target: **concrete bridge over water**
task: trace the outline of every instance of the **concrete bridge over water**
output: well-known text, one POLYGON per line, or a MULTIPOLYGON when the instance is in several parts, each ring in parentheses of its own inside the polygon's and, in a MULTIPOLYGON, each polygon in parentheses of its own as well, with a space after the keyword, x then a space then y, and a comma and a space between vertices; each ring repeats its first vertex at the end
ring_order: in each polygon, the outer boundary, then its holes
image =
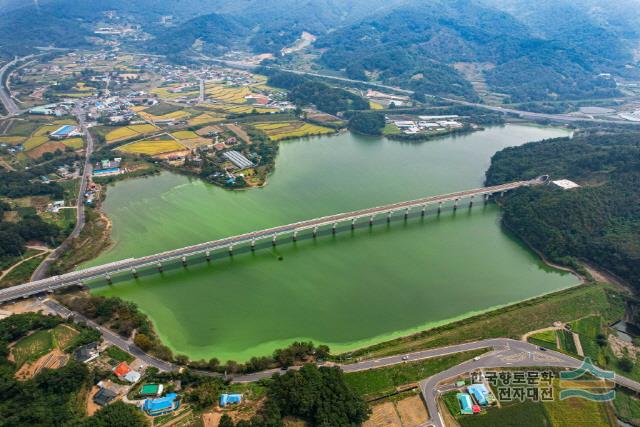
POLYGON ((178 261, 186 266, 190 258, 202 255, 207 261, 211 261, 213 253, 222 251, 232 256, 235 248, 248 246, 252 251, 256 249, 258 242, 270 241, 272 247, 288 238, 294 242, 303 237, 318 238, 321 230, 335 234, 341 224, 347 224, 347 229, 355 229, 358 225, 373 226, 377 222, 388 223, 399 217, 407 220, 411 214, 419 214, 422 218, 426 215, 428 207, 437 207, 438 215, 447 203, 455 211, 463 204, 471 208, 475 201, 486 203, 493 195, 504 195, 505 192, 526 186, 539 185, 547 182, 548 177, 544 176, 533 180, 522 181, 434 196, 376 207, 321 217, 234 236, 185 247, 139 258, 131 258, 40 280, 0 290, 0 304, 7 302, 73 286, 82 285, 88 281, 102 278, 111 284, 114 274, 129 273, 136 279, 142 269, 156 269, 161 272, 167 263, 178 261))

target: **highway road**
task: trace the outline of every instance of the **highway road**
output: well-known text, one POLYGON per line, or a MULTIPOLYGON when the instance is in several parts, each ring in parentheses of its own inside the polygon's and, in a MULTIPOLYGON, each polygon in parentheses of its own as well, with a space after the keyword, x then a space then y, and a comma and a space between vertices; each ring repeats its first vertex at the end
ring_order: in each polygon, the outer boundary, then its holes
MULTIPOLYGON (((360 210, 317 218, 239 235, 168 251, 140 258, 132 258, 44 279, 37 280, 24 284, 0 290, 0 303, 31 296, 37 294, 76 285, 84 281, 107 275, 149 267, 154 267, 159 263, 205 253, 219 249, 231 248, 235 245, 247 243, 262 239, 269 238, 275 239, 278 235, 290 234, 351 220, 353 225, 357 219, 364 218, 372 220, 375 215, 390 215, 395 212, 404 211, 406 215, 413 208, 424 208, 428 205, 440 204, 449 201, 457 201, 463 198, 481 197, 485 195, 504 192, 525 186, 542 184, 544 181, 539 178, 533 180, 516 182, 440 195, 433 196, 360 210)), ((64 247, 56 252, 61 253, 64 247)), ((85 175, 89 172, 87 168, 85 175)))
MULTIPOLYGON (((3 105, 6 111, 8 116, 16 115, 20 113, 20 109, 18 108, 9 91, 6 84, 6 80, 5 80, 7 71, 21 60, 21 59, 16 57, 15 59, 9 62, 3 66, 0 70, 0 101, 3 105)), ((23 59, 28 59, 28 57, 24 57, 23 59)))
POLYGON ((91 156, 94 149, 94 141, 92 136, 88 129, 86 124, 84 111, 77 105, 74 110, 74 114, 78 121, 79 126, 83 132, 86 144, 85 153, 85 160, 83 165, 80 185, 76 201, 76 223, 73 230, 69 235, 36 269, 31 277, 31 281, 37 281, 45 279, 50 267, 80 234, 85 224, 84 196, 93 170, 91 160, 91 156))
MULTIPOLYGON (((506 114, 513 114, 523 118, 549 120, 559 122, 584 122, 618 124, 636 126, 640 125, 640 122, 634 122, 621 119, 620 120, 608 119, 599 119, 587 117, 578 117, 566 114, 554 114, 538 113, 479 103, 468 102, 463 100, 432 95, 426 95, 433 98, 443 100, 452 103, 485 109, 506 114)), ((352 79, 336 76, 288 69, 272 66, 265 66, 265 68, 270 69, 287 72, 295 74, 321 78, 346 83, 364 85, 374 88, 388 90, 410 96, 415 92, 399 87, 372 82, 352 79)), ((255 64, 237 61, 230 61, 207 57, 201 58, 213 62, 217 62, 230 67, 250 70, 256 68, 255 64)))

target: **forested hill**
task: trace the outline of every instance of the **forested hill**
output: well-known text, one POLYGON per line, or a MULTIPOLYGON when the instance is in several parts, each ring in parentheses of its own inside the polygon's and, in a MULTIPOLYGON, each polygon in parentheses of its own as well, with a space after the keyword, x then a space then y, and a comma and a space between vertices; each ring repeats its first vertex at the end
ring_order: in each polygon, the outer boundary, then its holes
POLYGON ((601 72, 624 67, 625 61, 631 61, 631 51, 614 32, 592 25, 574 26, 571 30, 580 35, 577 39, 564 34, 547 37, 533 30, 510 14, 471 0, 440 1, 436 0, 399 8, 362 21, 319 38, 315 45, 326 50, 320 60, 326 67, 346 70, 351 78, 361 78, 366 75, 376 75, 387 82, 399 84, 430 93, 469 96, 471 87, 454 68, 455 63, 485 64, 484 77, 492 90, 510 95, 510 101, 517 102, 551 99, 573 99, 614 96, 618 94, 613 81, 599 76, 601 72))
POLYGON ((511 230, 554 262, 576 267, 576 258, 613 272, 640 290, 640 134, 635 133, 563 138, 531 143, 518 147, 508 148, 495 154, 487 174, 486 184, 490 185, 547 174, 553 179, 568 178, 580 184, 581 188, 563 191, 552 184, 540 187, 524 188, 507 197, 504 208, 503 222, 511 230))

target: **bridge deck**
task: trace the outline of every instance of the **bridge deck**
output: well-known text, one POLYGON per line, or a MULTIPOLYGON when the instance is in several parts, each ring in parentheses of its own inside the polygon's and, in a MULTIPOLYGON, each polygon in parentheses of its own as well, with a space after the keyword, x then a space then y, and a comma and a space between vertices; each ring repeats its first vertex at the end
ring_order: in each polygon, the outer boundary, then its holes
POLYGON ((139 258, 132 258, 23 284, 6 289, 0 290, 0 303, 44 292, 75 285, 99 277, 151 266, 164 262, 246 243, 254 242, 261 239, 313 229, 346 221, 351 221, 383 214, 390 214, 419 207, 504 192, 525 186, 536 185, 544 183, 544 179, 539 178, 534 180, 522 181, 441 195, 432 196, 414 200, 321 217, 234 236, 185 247, 139 258))

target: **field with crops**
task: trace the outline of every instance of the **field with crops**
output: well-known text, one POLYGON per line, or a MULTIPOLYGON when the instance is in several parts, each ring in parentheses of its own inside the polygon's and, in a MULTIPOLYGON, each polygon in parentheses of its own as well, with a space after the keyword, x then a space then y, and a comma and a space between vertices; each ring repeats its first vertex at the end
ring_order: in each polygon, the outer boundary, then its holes
POLYGON ((105 136, 107 143, 112 143, 128 139, 158 130, 158 128, 152 125, 148 124, 143 124, 141 125, 133 125, 129 126, 119 127, 107 133, 105 136))
POLYGON ((165 139, 161 140, 141 140, 119 147, 118 150, 127 153, 147 155, 155 155, 177 151, 185 150, 185 146, 174 140, 168 140, 165 139))
POLYGON ((328 134, 335 133, 334 129, 298 121, 291 121, 293 122, 258 123, 252 124, 255 128, 260 130, 266 134, 272 141, 277 141, 302 137, 328 134))

